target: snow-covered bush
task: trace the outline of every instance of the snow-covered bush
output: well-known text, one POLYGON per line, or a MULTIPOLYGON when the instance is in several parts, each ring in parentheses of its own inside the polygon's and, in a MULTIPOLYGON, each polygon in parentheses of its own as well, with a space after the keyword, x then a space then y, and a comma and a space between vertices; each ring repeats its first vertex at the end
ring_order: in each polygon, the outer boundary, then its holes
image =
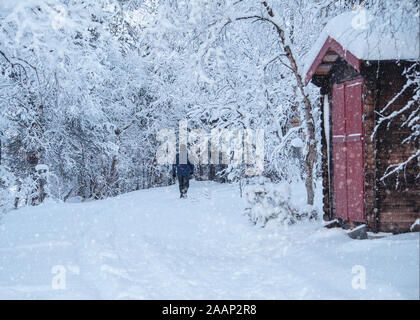
POLYGON ((247 204, 245 211, 251 222, 258 226, 264 227, 269 221, 273 221, 283 225, 289 225, 304 219, 314 219, 317 217, 317 213, 313 206, 298 206, 293 200, 291 192, 291 188, 289 183, 273 183, 265 178, 257 178, 252 183, 245 186, 244 189, 244 197, 247 204))
POLYGON ((0 165, 0 219, 2 214, 13 208, 14 199, 13 188, 12 188, 15 183, 15 178, 13 174, 4 167, 5 166, 0 165))

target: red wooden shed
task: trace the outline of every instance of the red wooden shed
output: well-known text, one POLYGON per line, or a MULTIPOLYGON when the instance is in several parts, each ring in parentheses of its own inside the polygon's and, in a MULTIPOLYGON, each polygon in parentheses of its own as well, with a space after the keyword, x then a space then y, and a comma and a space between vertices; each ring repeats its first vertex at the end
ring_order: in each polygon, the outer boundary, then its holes
MULTIPOLYGON (((370 230, 398 233, 413 230, 415 223, 420 217, 420 159, 413 160, 406 168, 403 175, 398 177, 398 184, 395 175, 381 180, 390 164, 400 163, 419 149, 418 142, 402 143, 408 131, 402 125, 408 114, 393 120, 388 126, 380 126, 376 134, 372 135, 378 120, 378 112, 388 105, 387 113, 399 110, 406 105, 413 95, 412 87, 394 100, 406 83, 406 77, 402 75, 403 71, 414 64, 419 58, 419 45, 417 32, 409 33, 410 23, 396 33, 384 34, 384 28, 379 31, 370 25, 361 26, 354 23, 357 12, 350 12, 335 18, 328 23, 320 37, 309 54, 305 72, 306 85, 309 81, 321 88, 322 100, 323 141, 322 145, 323 163, 324 220, 337 219, 342 226, 351 227, 361 224, 366 224, 370 230)), ((413 19, 413 25, 418 32, 418 20, 413 19)))

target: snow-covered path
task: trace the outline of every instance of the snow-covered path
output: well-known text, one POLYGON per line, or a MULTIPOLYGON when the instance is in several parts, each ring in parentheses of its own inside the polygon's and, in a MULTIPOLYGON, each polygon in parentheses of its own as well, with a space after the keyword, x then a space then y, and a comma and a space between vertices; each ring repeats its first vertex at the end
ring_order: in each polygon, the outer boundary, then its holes
POLYGON ((192 182, 189 200, 178 199, 177 186, 144 190, 101 201, 82 203, 56 203, 49 201, 41 206, 20 209, 5 216, 0 223, 0 299, 21 298, 37 299, 42 298, 149 299, 291 299, 337 299, 348 298, 352 299, 399 298, 419 299, 419 234, 415 233, 388 237, 382 239, 358 241, 349 239, 341 229, 328 230, 315 223, 307 223, 285 228, 262 229, 251 226, 242 214, 243 203, 239 196, 238 187, 207 182, 192 182), (352 278, 361 274, 352 272, 352 268, 358 265, 366 270, 366 289, 352 289, 352 278), (65 279, 65 288, 53 287, 58 279, 65 279))

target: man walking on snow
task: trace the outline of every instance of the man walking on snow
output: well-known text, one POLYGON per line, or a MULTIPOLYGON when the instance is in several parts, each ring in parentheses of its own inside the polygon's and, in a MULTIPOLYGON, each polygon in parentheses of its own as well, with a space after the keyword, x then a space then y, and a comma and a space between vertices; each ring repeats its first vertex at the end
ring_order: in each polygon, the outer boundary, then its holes
POLYGON ((189 186, 189 181, 194 172, 194 165, 190 162, 188 158, 187 149, 185 145, 181 145, 179 152, 176 156, 176 163, 174 164, 172 169, 173 177, 174 179, 177 175, 178 177, 180 194, 180 198, 187 198, 187 193, 189 186))

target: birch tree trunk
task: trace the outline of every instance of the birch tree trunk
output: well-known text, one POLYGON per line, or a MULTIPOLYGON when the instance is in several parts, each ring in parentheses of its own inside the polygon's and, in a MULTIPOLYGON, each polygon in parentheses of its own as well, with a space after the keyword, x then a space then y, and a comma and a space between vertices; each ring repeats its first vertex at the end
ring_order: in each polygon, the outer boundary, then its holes
MULTIPOLYGON (((314 204, 314 193, 313 170, 316 163, 316 145, 314 120, 312 114, 312 105, 307 95, 306 95, 302 78, 298 71, 298 67, 292 51, 289 45, 287 44, 284 30, 280 26, 270 19, 265 19, 269 22, 274 25, 279 36, 294 75, 300 92, 302 96, 304 104, 304 126, 306 143, 305 154, 305 168, 306 174, 305 179, 305 183, 307 194, 307 202, 310 206, 314 204)), ((263 3, 270 17, 274 17, 274 13, 266 1, 263 3)))

